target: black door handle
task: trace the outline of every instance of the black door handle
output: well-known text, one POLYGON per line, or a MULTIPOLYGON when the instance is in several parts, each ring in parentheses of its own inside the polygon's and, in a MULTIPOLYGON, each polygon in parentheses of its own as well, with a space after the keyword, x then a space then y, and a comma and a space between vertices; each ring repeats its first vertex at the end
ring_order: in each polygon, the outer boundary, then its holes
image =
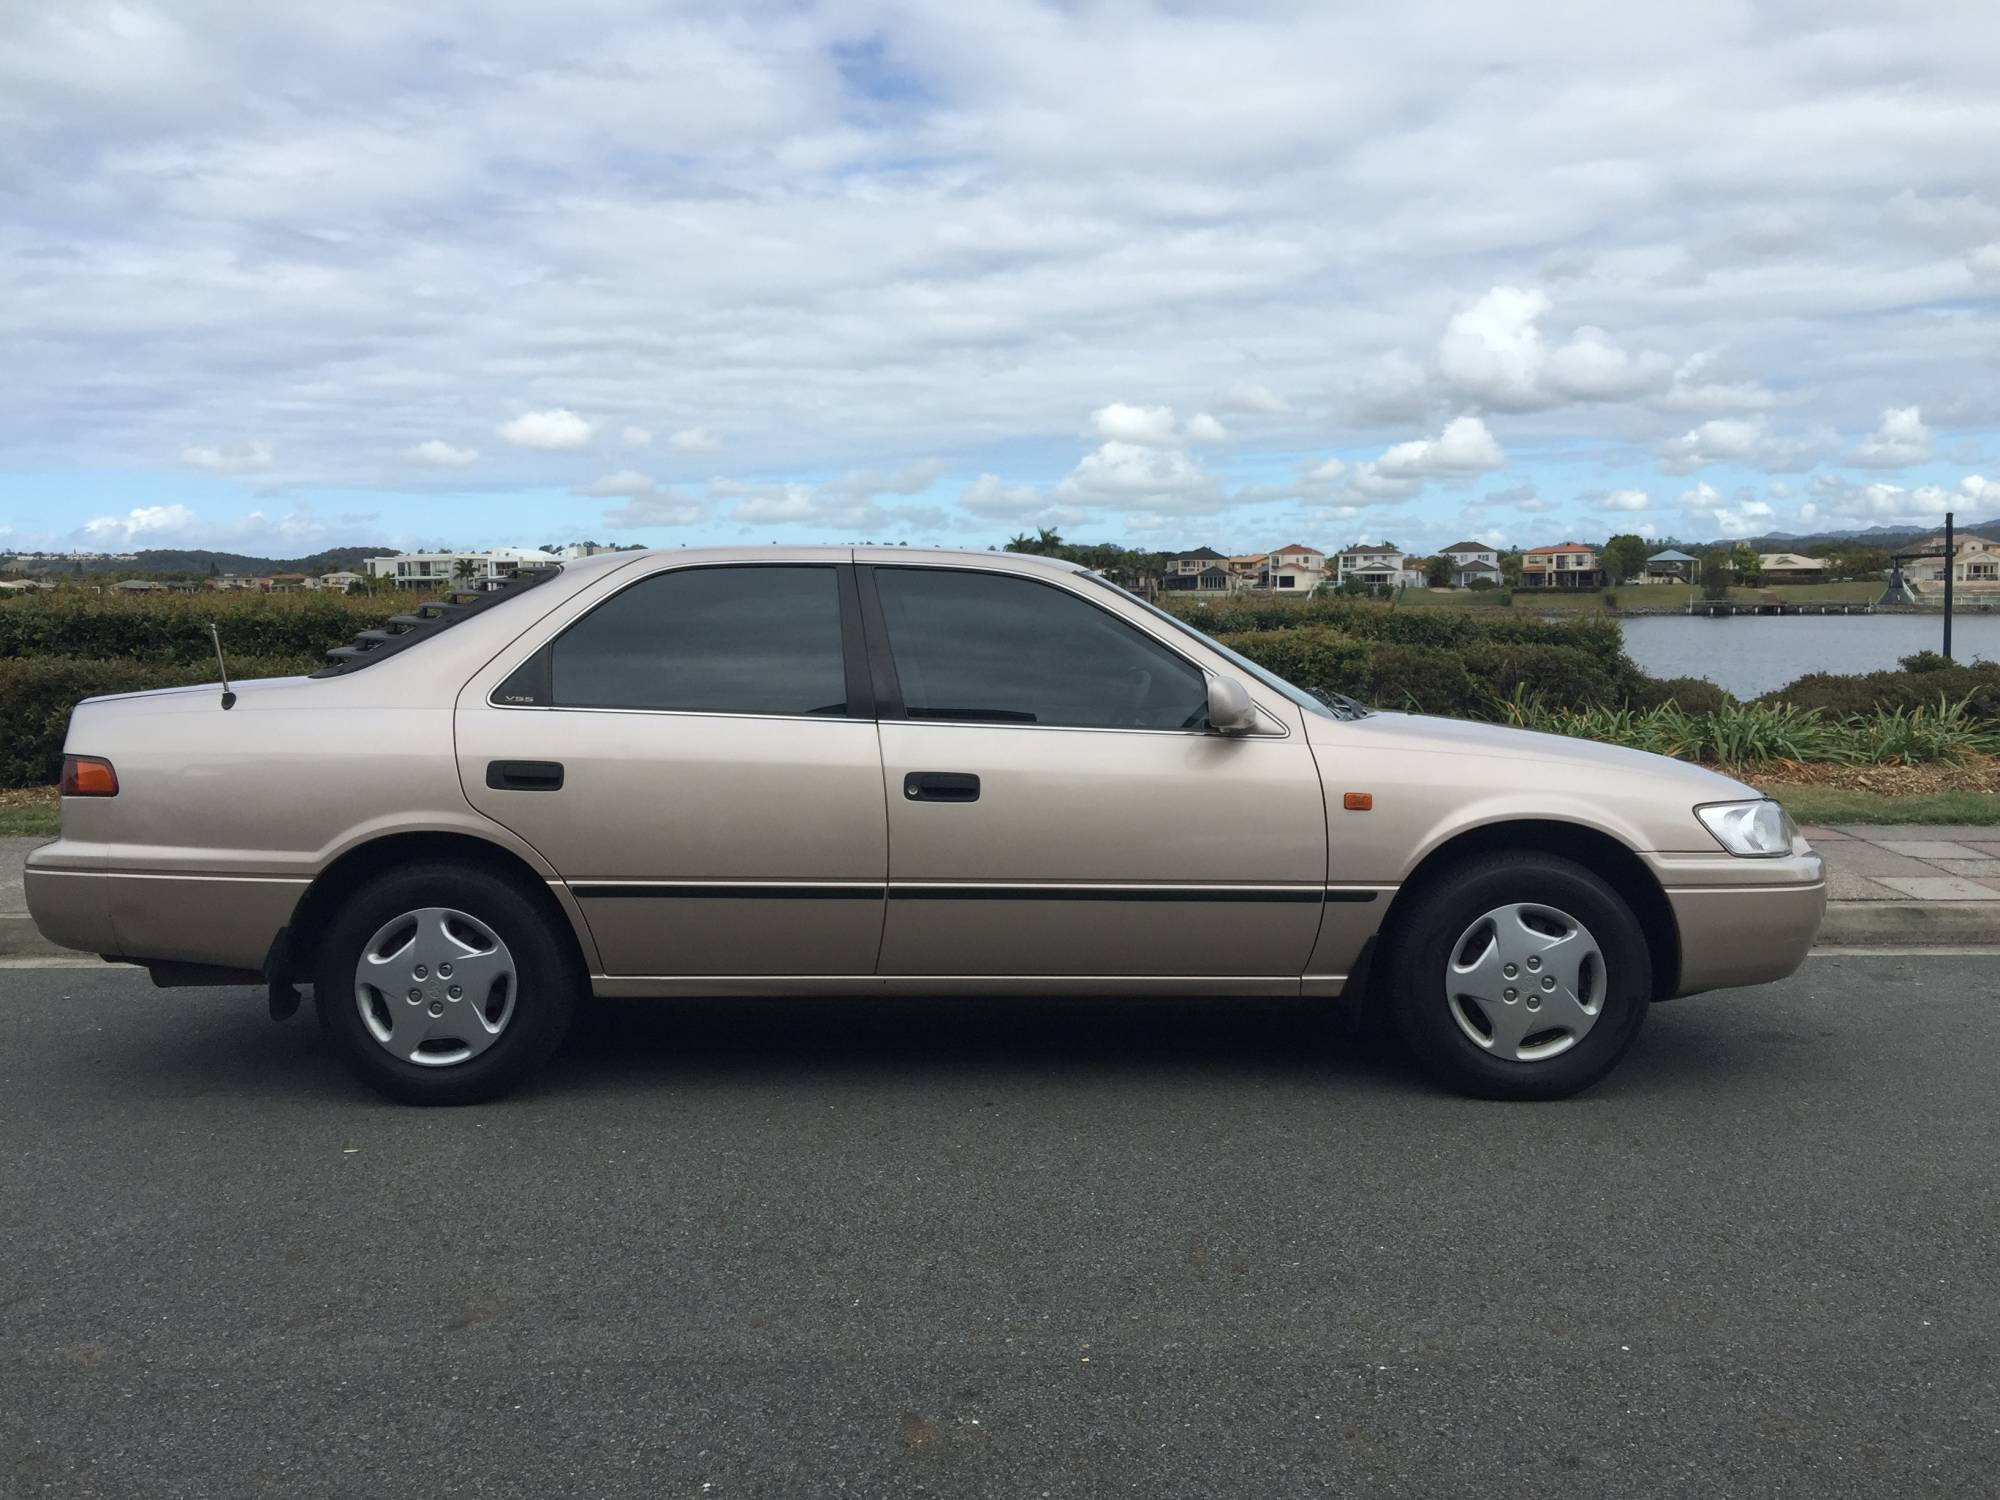
POLYGON ((904 785, 906 799, 954 803, 968 803, 978 801, 980 794, 980 780, 977 775, 962 773, 930 772, 911 772, 906 775, 904 785))
POLYGON ((564 783, 564 768, 561 763, 545 761, 494 761, 489 763, 486 773, 486 785, 493 789, 533 791, 561 789, 564 783))

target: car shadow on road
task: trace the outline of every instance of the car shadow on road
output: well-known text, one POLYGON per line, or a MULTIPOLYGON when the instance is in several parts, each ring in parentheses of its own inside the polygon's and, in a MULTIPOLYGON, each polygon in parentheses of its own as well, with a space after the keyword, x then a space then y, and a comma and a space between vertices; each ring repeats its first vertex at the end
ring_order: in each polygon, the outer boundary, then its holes
POLYGON ((547 1087, 600 1087, 605 1080, 719 1081, 784 1076, 893 1078, 1114 1075, 1162 1080, 1267 1076, 1407 1089, 1419 1077, 1396 1047, 1354 1035, 1328 1003, 1295 1000, 1055 998, 597 1000, 585 1006, 547 1087))

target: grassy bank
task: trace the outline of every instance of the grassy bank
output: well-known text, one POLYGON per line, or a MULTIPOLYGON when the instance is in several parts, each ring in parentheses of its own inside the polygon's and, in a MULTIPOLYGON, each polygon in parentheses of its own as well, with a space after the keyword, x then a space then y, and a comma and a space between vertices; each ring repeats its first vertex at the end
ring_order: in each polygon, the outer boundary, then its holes
POLYGON ((1958 824, 2000 827, 2000 794, 1950 791, 1924 795, 1898 796, 1821 787, 1801 787, 1772 784, 1758 787, 1784 805, 1798 824, 1823 826, 1844 824, 1919 825, 1958 824))
MULTIPOLYGON (((1761 587, 1730 587, 1726 598, 1736 604, 1869 604, 1880 598, 1884 586, 1877 580, 1761 587)), ((1618 611, 1678 612, 1704 597, 1701 588, 1675 584, 1626 584, 1609 591, 1618 611)), ((1567 593, 1559 590, 1515 589, 1511 595, 1511 610, 1536 614, 1581 615, 1612 613, 1602 592, 1567 593)), ((1499 590, 1483 591, 1410 588, 1401 596, 1397 607, 1432 609, 1508 610, 1499 590)))

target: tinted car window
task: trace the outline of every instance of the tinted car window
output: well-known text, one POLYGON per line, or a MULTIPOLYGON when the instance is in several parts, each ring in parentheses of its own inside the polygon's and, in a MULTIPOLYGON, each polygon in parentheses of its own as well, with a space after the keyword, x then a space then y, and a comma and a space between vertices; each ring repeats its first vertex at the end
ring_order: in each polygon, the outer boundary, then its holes
POLYGON ((556 639, 551 651, 552 697, 557 705, 780 715, 844 715, 846 695, 836 573, 829 566, 681 569, 643 580, 605 602, 556 639))
POLYGON ((874 575, 907 713, 913 718, 1112 728, 1182 729, 1201 725, 1206 715, 1207 689, 1201 672, 1127 623, 1059 588, 1016 577, 978 572, 883 567, 874 575))

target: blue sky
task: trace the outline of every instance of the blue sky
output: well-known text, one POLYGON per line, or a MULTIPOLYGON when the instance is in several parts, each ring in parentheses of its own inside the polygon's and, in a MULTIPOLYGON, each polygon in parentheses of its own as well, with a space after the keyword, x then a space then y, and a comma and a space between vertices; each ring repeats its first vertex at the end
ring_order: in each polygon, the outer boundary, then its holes
POLYGON ((1657 15, 1569 5, 1031 4, 1008 0, 677 7, 643 3, 272 6, 225 0, 25 0, 0 17, 0 321, 0 549, 208 545, 285 556, 332 544, 888 540, 983 545, 1047 524, 1076 539, 1246 550, 1385 539, 1422 550, 1470 536, 1518 544, 1637 531, 1694 538, 2000 516, 2000 208, 1988 148, 2000 135, 2000 33, 1971 5, 1691 3, 1657 15))

